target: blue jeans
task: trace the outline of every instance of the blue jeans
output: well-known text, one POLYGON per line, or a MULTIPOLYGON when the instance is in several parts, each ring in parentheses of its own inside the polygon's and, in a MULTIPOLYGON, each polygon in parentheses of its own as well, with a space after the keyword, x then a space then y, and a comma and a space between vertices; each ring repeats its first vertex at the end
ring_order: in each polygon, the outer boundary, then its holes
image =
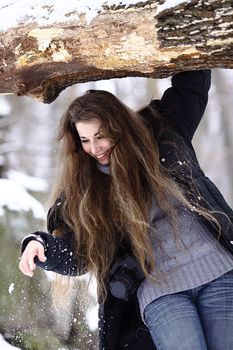
POLYGON ((231 271, 211 282, 196 288, 169 295, 163 296, 155 300, 146 307, 144 313, 144 317, 157 350, 233 350, 233 271, 231 271))

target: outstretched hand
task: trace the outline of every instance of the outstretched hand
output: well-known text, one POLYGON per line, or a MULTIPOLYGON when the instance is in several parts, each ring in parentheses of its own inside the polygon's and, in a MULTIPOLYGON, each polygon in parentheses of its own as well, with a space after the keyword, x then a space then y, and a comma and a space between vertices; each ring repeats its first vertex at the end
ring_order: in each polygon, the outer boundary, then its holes
POLYGON ((38 258, 41 262, 45 262, 46 260, 45 254, 45 250, 42 244, 35 240, 31 240, 27 245, 21 257, 20 263, 19 264, 19 268, 24 275, 31 277, 33 277, 36 266, 34 260, 35 257, 39 257, 38 258))

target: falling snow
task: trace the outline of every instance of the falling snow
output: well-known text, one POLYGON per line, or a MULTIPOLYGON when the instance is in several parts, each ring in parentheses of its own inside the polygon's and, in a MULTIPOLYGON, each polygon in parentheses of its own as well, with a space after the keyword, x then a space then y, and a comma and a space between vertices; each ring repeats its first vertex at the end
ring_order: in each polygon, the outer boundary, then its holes
POLYGON ((11 283, 8 289, 9 294, 11 294, 13 292, 15 285, 14 283, 11 283))

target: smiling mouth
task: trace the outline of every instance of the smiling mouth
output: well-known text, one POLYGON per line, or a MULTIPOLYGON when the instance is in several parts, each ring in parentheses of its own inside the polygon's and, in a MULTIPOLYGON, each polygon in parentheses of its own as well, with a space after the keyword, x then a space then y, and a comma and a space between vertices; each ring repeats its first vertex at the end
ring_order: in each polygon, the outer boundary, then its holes
POLYGON ((108 150, 102 154, 94 156, 99 160, 104 159, 108 154, 110 150, 108 150))

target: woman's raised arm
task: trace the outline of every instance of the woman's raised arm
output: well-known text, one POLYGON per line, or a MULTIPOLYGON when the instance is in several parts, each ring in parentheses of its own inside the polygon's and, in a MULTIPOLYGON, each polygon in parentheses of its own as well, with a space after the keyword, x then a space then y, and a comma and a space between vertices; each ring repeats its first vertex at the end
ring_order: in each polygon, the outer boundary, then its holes
MULTIPOLYGON (((186 139, 191 140, 203 116, 208 100, 208 92, 210 88, 211 80, 211 70, 200 70, 198 71, 189 71, 176 74, 172 78, 172 86, 165 91, 160 102, 161 109, 168 112, 169 116, 180 132, 186 139)), ((152 108, 153 106, 153 100, 152 102, 152 108)))

